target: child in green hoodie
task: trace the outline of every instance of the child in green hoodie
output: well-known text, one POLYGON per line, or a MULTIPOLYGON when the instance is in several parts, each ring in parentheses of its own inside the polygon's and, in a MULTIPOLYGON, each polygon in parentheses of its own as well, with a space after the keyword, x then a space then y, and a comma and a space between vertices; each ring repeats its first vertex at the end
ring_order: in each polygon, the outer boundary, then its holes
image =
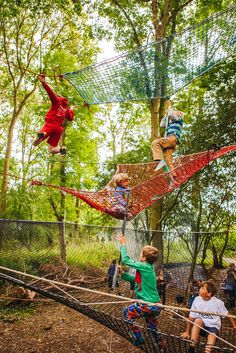
POLYGON ((135 282, 134 293, 135 291, 135 298, 143 301, 150 302, 150 306, 148 303, 135 303, 125 308, 124 313, 125 320, 130 324, 130 331, 134 339, 134 345, 138 346, 144 343, 144 340, 141 334, 140 328, 135 323, 135 318, 144 317, 148 328, 153 337, 154 333, 158 334, 156 316, 160 315, 161 308, 156 304, 160 303, 160 299, 156 285, 156 277, 153 263, 158 259, 158 251, 155 247, 147 245, 143 247, 140 256, 140 261, 138 262, 131 259, 130 258, 127 253, 126 242, 124 235, 120 233, 117 238, 121 245, 121 250, 122 264, 130 267, 136 269, 136 273, 135 277, 121 270, 121 278, 130 282, 135 282))

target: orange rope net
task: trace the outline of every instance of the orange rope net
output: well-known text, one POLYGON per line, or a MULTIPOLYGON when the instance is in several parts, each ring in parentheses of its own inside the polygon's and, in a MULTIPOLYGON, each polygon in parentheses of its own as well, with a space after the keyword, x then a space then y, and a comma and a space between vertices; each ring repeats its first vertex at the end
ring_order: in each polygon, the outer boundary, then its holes
MULTIPOLYGON (((129 200, 127 219, 131 219, 145 209, 153 204, 159 199, 176 189, 187 180, 195 173, 217 158, 232 151, 236 150, 236 145, 225 147, 218 150, 213 150, 205 151, 189 155, 177 157, 174 161, 176 176, 174 180, 171 172, 164 173, 161 170, 158 174, 154 172, 156 166, 156 162, 136 164, 123 164, 117 165, 117 169, 116 173, 127 173, 130 179, 130 190, 131 196, 129 200)), ((78 190, 50 184, 34 180, 30 184, 45 186, 59 189, 81 199, 94 208, 111 215, 118 219, 124 219, 125 213, 125 207, 120 204, 115 195, 115 186, 112 180, 101 190, 96 192, 88 191, 78 191, 78 190)))

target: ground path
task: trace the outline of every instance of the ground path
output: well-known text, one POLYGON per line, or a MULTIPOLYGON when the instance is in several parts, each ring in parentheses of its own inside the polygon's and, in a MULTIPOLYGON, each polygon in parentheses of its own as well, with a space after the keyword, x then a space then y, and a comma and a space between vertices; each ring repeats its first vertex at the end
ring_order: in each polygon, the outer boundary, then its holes
POLYGON ((3 353, 141 353, 142 351, 136 348, 130 343, 102 325, 65 306, 54 302, 49 304, 38 305, 35 313, 25 319, 11 322, 12 320, 0 321, 0 352, 3 353))

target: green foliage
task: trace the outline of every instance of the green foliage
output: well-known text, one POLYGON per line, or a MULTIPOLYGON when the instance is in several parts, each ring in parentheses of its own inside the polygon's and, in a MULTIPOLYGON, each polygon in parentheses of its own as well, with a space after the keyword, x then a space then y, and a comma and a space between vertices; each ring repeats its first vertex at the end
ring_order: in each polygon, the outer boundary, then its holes
MULTIPOLYGON (((185 120, 184 131, 179 148, 178 154, 187 154, 209 149, 214 142, 220 146, 235 144, 235 139, 234 135, 236 119, 235 121, 235 66, 233 61, 229 60, 228 62, 212 70, 179 94, 175 99, 179 109, 186 112, 185 120)), ((187 185, 181 187, 182 190, 176 200, 177 191, 164 200, 164 209, 167 213, 163 226, 168 228, 197 231, 220 231, 226 229, 232 229, 235 219, 235 186, 234 177, 235 173, 234 152, 216 161, 199 172, 189 181, 187 185), (170 213, 167 211, 174 202, 175 206, 170 213)))
MULTIPOLYGON (((80 1, 55 1, 51 2, 27 1, 14 1, 10 3, 4 2, 4 10, 1 14, 2 28, 0 39, 0 51, 4 65, 1 66, 2 79, 0 85, 0 99, 3 103, 3 108, 0 114, 2 153, 5 153, 6 143, 9 143, 9 148, 4 157, 10 161, 9 168, 6 172, 28 179, 33 178, 39 178, 56 183, 62 183, 62 170, 64 165, 60 160, 59 156, 49 157, 45 143, 35 149, 32 148, 32 140, 42 126, 46 112, 50 105, 49 99, 40 85, 34 96, 26 99, 29 93, 33 92, 36 77, 38 73, 44 71, 48 75, 47 80, 57 94, 69 97, 70 104, 77 105, 75 112, 75 121, 67 129, 66 141, 71 152, 66 161, 65 173, 67 174, 67 183, 73 187, 90 187, 94 184, 90 180, 90 176, 94 174, 94 168, 81 168, 78 159, 85 161, 92 155, 96 163, 97 156, 97 142, 91 134, 97 129, 94 114, 90 113, 83 105, 82 100, 69 84, 64 79, 62 83, 54 81, 53 76, 65 71, 76 70, 82 65, 89 65, 97 51, 92 41, 91 31, 85 14, 80 11, 80 1), (13 147, 9 137, 15 128, 15 139, 13 147), (12 152, 13 157, 9 158, 12 152), (86 178, 81 176, 86 174, 86 178)), ((59 217, 63 211, 63 205, 60 205, 60 195, 31 187, 27 182, 13 179, 9 186, 7 209, 4 216, 9 218, 32 219, 57 219, 57 215, 52 213, 52 202, 56 207, 59 217)), ((1 172, 7 167, 2 166, 1 172)))
POLYGON ((3 15, 10 19, 14 18, 20 13, 21 13, 25 10, 31 11, 31 16, 39 16, 43 14, 47 15, 51 11, 61 11, 66 12, 71 15, 75 12, 79 15, 82 9, 81 2, 80 0, 75 0, 71 1, 67 0, 55 0, 51 1, 45 0, 46 1, 34 0, 13 0, 9 2, 5 0, 1 0, 1 6, 3 15))
POLYGON ((93 266, 100 268, 103 268, 115 258, 119 258, 119 250, 115 249, 113 241, 107 242, 99 242, 99 241, 92 243, 87 243, 85 239, 85 241, 81 244, 71 243, 67 250, 68 254, 67 261, 69 265, 75 265, 80 268, 85 269, 88 267, 93 266))
POLYGON ((4 304, 0 304, 0 320, 4 322, 12 322, 19 321, 23 319, 25 319, 31 315, 35 312, 36 308, 34 303, 29 303, 31 304, 24 305, 18 306, 20 305, 15 306, 11 305, 10 307, 6 307, 4 304))
MULTIPOLYGON (((57 93, 68 97, 71 104, 76 105, 74 122, 67 127, 65 140, 68 152, 64 163, 59 156, 49 156, 45 142, 33 150, 31 144, 33 138, 42 125, 45 113, 49 107, 49 100, 39 85, 33 97, 28 100, 15 127, 15 140, 13 156, 10 160, 10 173, 22 176, 27 179, 33 178, 78 189, 96 190, 105 186, 115 172, 117 163, 134 163, 150 161, 151 157, 149 128, 150 112, 147 103, 130 103, 112 106, 84 108, 82 100, 67 81, 55 82, 53 78, 54 73, 77 70, 94 62, 98 50, 94 38, 109 36, 114 37, 117 49, 126 51, 136 47, 132 23, 134 24, 141 44, 145 44, 152 27, 150 2, 136 1, 120 1, 118 6, 115 1, 105 1, 89 2, 92 22, 98 9, 99 17, 109 19, 104 23, 97 21, 96 31, 92 32, 85 13, 80 11, 80 1, 53 1, 53 3, 35 1, 1 2, 7 5, 1 16, 7 32, 7 39, 11 39, 11 45, 7 46, 14 78, 19 78, 21 72, 17 60, 17 49, 22 61, 22 69, 29 65, 24 77, 23 84, 17 95, 17 105, 32 86, 39 70, 46 70, 47 80, 57 93), (35 49, 35 55, 28 64, 27 53, 31 46, 35 49), (18 22, 22 20, 22 27, 18 29, 18 22), (28 21, 23 22, 23 14, 28 21), (16 33, 19 33, 17 46, 16 33), (62 178, 62 169, 66 177, 62 178), (39 37, 42 41, 39 46, 39 37)), ((234 143, 235 117, 235 66, 233 61, 229 61, 223 65, 217 67, 174 97, 174 103, 177 108, 186 112, 183 138, 177 154, 186 154, 206 149, 214 142, 225 145, 234 143)), ((200 225, 201 230, 217 227, 221 217, 223 227, 234 219, 233 183, 232 176, 236 173, 230 155, 220 161, 214 162, 210 168, 199 173, 186 187, 184 185, 176 203, 177 191, 165 199, 164 206, 166 213, 163 223, 164 227, 175 227, 179 225, 189 229, 197 222, 201 200, 203 204, 200 225), (176 202, 171 211, 167 210, 176 202)), ((59 214, 63 216, 62 192, 31 185, 25 181, 11 179, 9 186, 7 213, 7 218, 26 219, 58 220, 52 208, 52 199, 59 214)), ((2 108, 0 115, 0 147, 5 150, 13 106, 13 86, 11 78, 4 63, 0 69, 2 75, 0 93, 2 108)), ((113 219, 100 213, 74 198, 68 195, 65 202, 66 216, 67 220, 77 220, 81 223, 112 224, 113 219)), ((192 14, 188 16, 189 8, 180 13, 177 19, 177 29, 179 30, 231 4, 230 0, 223 3, 212 0, 209 4, 198 2, 197 6, 191 6, 192 14)), ((161 0, 159 16, 163 11, 167 2, 161 0)), ((171 14, 179 2, 174 0, 171 14)), ((4 163, 2 153, 0 163, 1 171, 4 163)), ((0 49, 3 54, 3 41, 0 42, 0 49)), ((171 30, 171 22, 167 29, 168 34, 171 30)))

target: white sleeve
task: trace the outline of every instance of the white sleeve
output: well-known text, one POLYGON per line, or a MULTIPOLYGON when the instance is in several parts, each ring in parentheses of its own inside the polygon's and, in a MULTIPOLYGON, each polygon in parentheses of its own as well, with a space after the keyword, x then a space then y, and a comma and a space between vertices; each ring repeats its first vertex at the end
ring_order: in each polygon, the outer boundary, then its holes
POLYGON ((173 115, 174 111, 172 107, 168 107, 167 114, 167 116, 171 118, 173 115))
MULTIPOLYGON (((189 317, 194 318, 195 318, 199 317, 199 313, 190 311, 189 316, 189 317)), ((191 308, 192 310, 196 310, 198 309, 196 303, 196 299, 198 298, 195 298, 192 304, 191 308)))
POLYGON ((181 116, 176 115, 175 112, 177 111, 174 111, 172 107, 169 107, 168 110, 167 114, 170 119, 170 120, 174 121, 178 121, 178 120, 182 119, 182 117, 183 113, 181 112, 180 111, 181 115, 181 116))
POLYGON ((160 126, 160 127, 165 128, 166 128, 167 118, 168 120, 168 115, 166 115, 161 119, 160 126))
POLYGON ((228 314, 228 311, 226 307, 225 306, 223 301, 219 300, 218 308, 219 312, 219 314, 221 314, 225 316, 229 315, 228 314))

